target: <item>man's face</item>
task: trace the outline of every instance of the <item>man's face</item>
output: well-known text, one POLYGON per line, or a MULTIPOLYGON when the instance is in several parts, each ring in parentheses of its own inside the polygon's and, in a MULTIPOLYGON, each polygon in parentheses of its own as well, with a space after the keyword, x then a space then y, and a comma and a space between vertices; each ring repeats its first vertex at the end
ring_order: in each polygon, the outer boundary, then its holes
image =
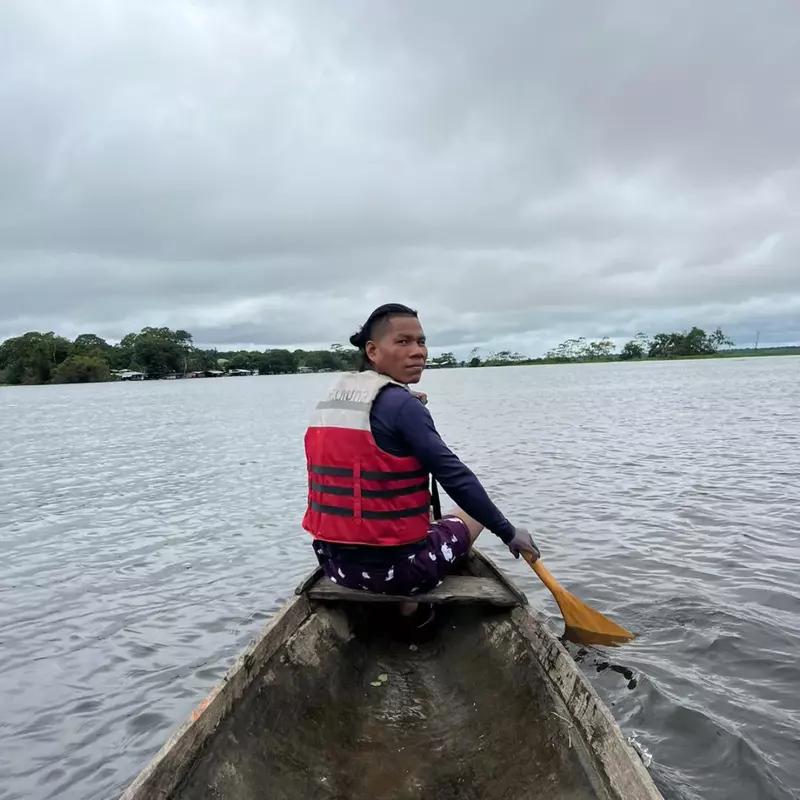
POLYGON ((385 322, 381 332, 375 339, 367 343, 366 350, 368 357, 378 372, 387 375, 396 381, 406 384, 417 384, 421 378, 428 355, 425 334, 417 318, 410 316, 396 316, 385 322))

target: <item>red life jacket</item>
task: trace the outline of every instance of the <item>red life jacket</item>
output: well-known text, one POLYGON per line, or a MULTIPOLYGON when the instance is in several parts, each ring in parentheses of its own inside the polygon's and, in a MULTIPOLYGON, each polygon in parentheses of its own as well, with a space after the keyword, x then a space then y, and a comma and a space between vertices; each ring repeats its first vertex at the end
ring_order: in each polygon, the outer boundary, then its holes
POLYGON ((392 379, 370 370, 358 373, 349 373, 340 378, 325 398, 317 405, 305 436, 309 492, 303 526, 314 538, 333 543, 384 546, 404 545, 419 541, 426 537, 430 522, 430 502, 429 475, 417 458, 394 456, 380 449, 372 436, 370 422, 370 410, 379 392, 388 385, 395 383, 392 379))

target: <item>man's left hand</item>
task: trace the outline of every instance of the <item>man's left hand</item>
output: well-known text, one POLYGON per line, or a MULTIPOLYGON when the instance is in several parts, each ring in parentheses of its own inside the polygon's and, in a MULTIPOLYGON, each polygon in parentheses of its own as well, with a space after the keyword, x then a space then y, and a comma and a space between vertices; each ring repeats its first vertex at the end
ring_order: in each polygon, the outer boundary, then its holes
POLYGON ((528 553, 533 557, 531 563, 535 562, 540 557, 540 553, 530 533, 525 528, 517 527, 515 531, 515 536, 508 544, 510 552, 517 558, 523 553, 528 553))

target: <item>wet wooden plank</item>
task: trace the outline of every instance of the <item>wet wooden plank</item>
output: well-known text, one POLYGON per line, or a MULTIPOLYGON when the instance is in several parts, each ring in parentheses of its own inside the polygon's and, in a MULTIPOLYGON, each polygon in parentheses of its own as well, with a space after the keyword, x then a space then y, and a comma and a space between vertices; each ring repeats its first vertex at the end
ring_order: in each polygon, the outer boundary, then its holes
POLYGON ((374 594, 369 592, 349 589, 338 585, 327 579, 323 579, 307 589, 307 596, 314 601, 339 602, 386 603, 394 603, 411 600, 433 604, 452 603, 485 603, 496 606, 509 607, 515 606, 520 602, 514 593, 501 583, 491 578, 483 578, 466 575, 467 576, 450 576, 439 586, 427 593, 408 596, 374 594))

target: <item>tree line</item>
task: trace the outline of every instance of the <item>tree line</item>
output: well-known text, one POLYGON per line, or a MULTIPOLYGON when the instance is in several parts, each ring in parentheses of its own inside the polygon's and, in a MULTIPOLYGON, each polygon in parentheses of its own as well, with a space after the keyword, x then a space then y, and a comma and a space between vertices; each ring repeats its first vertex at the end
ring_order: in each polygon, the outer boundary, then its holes
POLYGON ((196 372, 244 370, 265 374, 287 374, 302 371, 315 372, 348 370, 355 369, 358 361, 358 351, 336 344, 327 350, 307 350, 268 349, 263 351, 202 349, 194 345, 191 334, 183 330, 147 327, 138 332, 126 335, 119 343, 113 344, 94 334, 82 334, 72 341, 53 332, 31 332, 7 340, 0 344, 0 384, 33 384, 98 382, 116 380, 123 371, 143 373, 149 380, 196 372))
MULTIPOLYGON (((491 353, 486 359, 481 359, 478 347, 472 351, 468 360, 459 364, 469 367, 591 362, 596 361, 626 361, 648 359, 688 358, 719 355, 722 350, 735 346, 731 339, 719 328, 710 334, 697 327, 693 327, 687 332, 657 333, 651 337, 643 333, 638 333, 617 352, 615 343, 607 336, 593 341, 583 337, 568 339, 538 358, 530 358, 519 353, 507 350, 491 353)), ((445 360, 444 366, 457 366, 451 352, 433 361, 445 360)))
MULTIPOLYGON (((146 327, 139 332, 126 335, 119 343, 113 344, 94 334, 82 334, 72 341, 52 332, 30 332, 0 343, 0 384, 82 383, 115 380, 121 371, 141 372, 151 379, 195 372, 245 370, 262 374, 290 374, 300 372, 334 372, 357 369, 359 351, 337 343, 324 350, 280 349, 225 351, 195 347, 190 332, 178 329, 146 327)), ((718 327, 711 335, 694 326, 689 332, 659 333, 649 337, 640 332, 617 353, 614 343, 606 337, 595 341, 579 338, 566 340, 541 358, 530 358, 517 352, 502 350, 481 358, 479 348, 474 348, 467 360, 458 360, 451 351, 431 359, 430 366, 439 368, 500 366, 528 364, 711 356, 734 344, 718 327)))
POLYGON ((552 363, 619 360, 628 361, 648 358, 655 359, 687 358, 717 355, 724 348, 731 348, 735 343, 719 328, 710 334, 695 325, 687 332, 658 333, 651 337, 643 333, 639 333, 632 339, 626 342, 618 354, 614 343, 607 337, 594 341, 589 341, 582 337, 565 341, 547 353, 543 360, 552 363))

